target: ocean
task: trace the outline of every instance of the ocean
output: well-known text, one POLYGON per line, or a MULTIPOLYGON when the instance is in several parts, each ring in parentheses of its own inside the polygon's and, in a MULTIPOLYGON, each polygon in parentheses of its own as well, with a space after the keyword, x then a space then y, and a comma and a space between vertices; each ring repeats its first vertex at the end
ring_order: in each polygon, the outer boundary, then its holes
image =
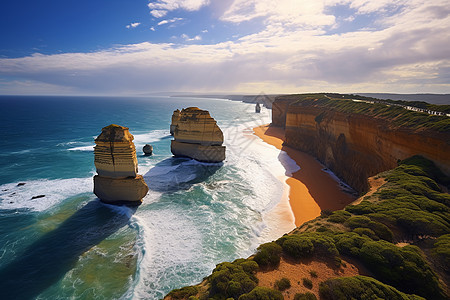
POLYGON ((172 289, 199 283, 218 263, 252 255, 260 243, 273 240, 293 228, 295 224, 269 221, 271 209, 275 207, 282 197, 283 183, 277 179, 298 167, 281 151, 263 142, 253 135, 251 128, 271 122, 270 110, 265 108, 257 115, 253 104, 220 99, 160 97, 121 98, 117 97, 87 97, 1 96, 0 191, 0 299, 160 299, 172 289), (112 123, 128 127, 135 138, 139 169, 150 189, 142 204, 136 208, 102 204, 93 193, 94 159, 94 138, 100 134, 102 128, 112 123), (171 156, 169 127, 173 110, 195 106, 209 111, 224 132, 227 159, 221 164, 207 164, 184 158, 175 158, 171 156), (147 142, 153 146, 154 154, 149 157, 143 155, 142 148, 147 142))

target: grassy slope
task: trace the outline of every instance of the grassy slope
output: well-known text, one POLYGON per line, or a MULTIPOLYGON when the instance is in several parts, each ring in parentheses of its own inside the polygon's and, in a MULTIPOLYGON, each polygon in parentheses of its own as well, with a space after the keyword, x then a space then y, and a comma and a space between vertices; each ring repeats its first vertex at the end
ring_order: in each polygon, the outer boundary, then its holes
MULTIPOLYGON (((421 130, 428 129, 440 132, 450 132, 450 118, 446 116, 438 116, 420 112, 410 111, 398 106, 389 106, 390 102, 383 100, 353 95, 322 93, 316 94, 305 94, 281 96, 276 99, 288 99, 293 101, 292 106, 314 106, 324 108, 324 110, 332 110, 345 113, 360 114, 382 119, 388 120, 390 124, 396 127, 404 127, 416 130, 421 130), (381 101, 384 103, 376 103, 372 104, 363 102, 355 102, 350 99, 373 101, 381 101)), ((449 109, 449 105, 433 105, 420 102, 392 101, 394 103, 405 105, 417 106, 428 109, 447 112, 449 109)))
MULTIPOLYGON (((433 163, 421 157, 413 157, 402 162, 396 169, 378 175, 387 181, 373 194, 357 205, 349 206, 344 210, 332 212, 325 212, 319 217, 305 224, 274 242, 261 245, 254 257, 219 264, 213 272, 201 285, 174 290, 169 294, 168 299, 282 299, 282 293, 273 288, 258 286, 258 272, 273 270, 279 268, 280 260, 300 263, 303 259, 324 260, 333 264, 336 271, 344 267, 346 261, 350 259, 367 269, 373 277, 358 276, 327 279, 319 283, 318 295, 310 294, 296 295, 295 299, 312 299, 320 295, 321 299, 346 299, 350 294, 357 299, 387 298, 392 299, 446 299, 448 291, 448 279, 450 272, 450 195, 442 192, 439 184, 448 186, 449 181, 433 163)), ((287 278, 292 282, 297 282, 299 278, 287 278)))

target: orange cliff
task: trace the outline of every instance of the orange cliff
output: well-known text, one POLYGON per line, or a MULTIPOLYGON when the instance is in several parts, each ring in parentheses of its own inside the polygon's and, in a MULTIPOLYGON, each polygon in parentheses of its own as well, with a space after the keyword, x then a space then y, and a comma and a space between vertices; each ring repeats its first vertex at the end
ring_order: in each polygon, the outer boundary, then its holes
POLYGON ((296 100, 279 98, 273 103, 272 125, 285 127, 285 145, 308 153, 316 157, 340 177, 359 192, 363 192, 368 190, 367 178, 384 171, 395 168, 399 160, 405 159, 414 155, 421 155, 431 160, 445 172, 450 174, 450 132, 441 132, 425 129, 416 130, 404 127, 393 127, 390 120, 354 113, 345 113, 314 105, 291 105, 296 100))

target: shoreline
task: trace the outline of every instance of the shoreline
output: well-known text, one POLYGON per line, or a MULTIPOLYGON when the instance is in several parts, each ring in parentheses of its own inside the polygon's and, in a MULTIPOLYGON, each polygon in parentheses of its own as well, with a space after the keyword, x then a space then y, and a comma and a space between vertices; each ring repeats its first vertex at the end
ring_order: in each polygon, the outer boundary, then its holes
POLYGON ((280 127, 273 127, 268 124, 253 128, 253 133, 268 144, 274 146, 278 149, 286 152, 290 158, 296 162, 300 169, 291 175, 287 175, 286 183, 289 187, 289 191, 288 200, 295 219, 295 224, 297 227, 308 221, 318 217, 323 210, 328 210, 332 211, 342 209, 347 205, 356 200, 357 198, 343 191, 338 182, 329 174, 323 170, 325 167, 312 156, 298 150, 283 145, 284 139, 284 129, 280 127))

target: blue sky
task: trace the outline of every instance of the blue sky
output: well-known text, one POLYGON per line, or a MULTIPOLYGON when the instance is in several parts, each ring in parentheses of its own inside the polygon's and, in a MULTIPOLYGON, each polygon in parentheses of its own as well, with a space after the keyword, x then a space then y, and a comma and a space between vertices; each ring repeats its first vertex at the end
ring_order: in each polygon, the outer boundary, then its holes
POLYGON ((163 92, 287 93, 323 91, 350 92, 450 93, 450 5, 447 0, 380 0, 376 1, 360 0, 155 0, 64 1, 48 0, 44 1, 3 1, 0 13, 0 94, 136 95, 163 92))

